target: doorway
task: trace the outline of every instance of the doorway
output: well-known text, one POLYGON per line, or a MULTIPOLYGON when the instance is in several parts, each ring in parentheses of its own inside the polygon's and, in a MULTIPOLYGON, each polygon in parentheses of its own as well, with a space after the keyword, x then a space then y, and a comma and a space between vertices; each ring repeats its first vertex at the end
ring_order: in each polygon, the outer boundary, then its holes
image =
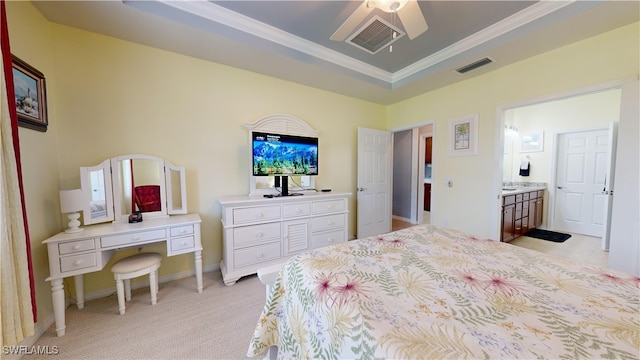
POLYGON ((432 200, 435 189, 432 182, 434 171, 433 157, 434 148, 432 144, 435 137, 435 127, 434 120, 420 124, 412 125, 411 127, 401 128, 391 130, 394 134, 393 157, 393 220, 400 223, 415 224, 430 223, 433 212, 432 200), (429 212, 425 212, 425 201, 429 202, 429 212))
MULTIPOLYGON (((496 148, 496 158, 499 158, 500 167, 503 171, 495 176, 503 176, 494 185, 498 194, 495 204, 497 209, 501 209, 501 187, 506 180, 505 175, 512 169, 510 181, 518 183, 535 182, 546 183, 544 221, 543 228, 551 230, 560 230, 554 220, 556 203, 559 199, 557 184, 556 174, 566 165, 556 165, 555 152, 558 144, 555 140, 559 134, 594 130, 607 128, 611 122, 618 121, 620 116, 621 90, 622 81, 617 81, 529 100, 503 107, 498 107, 498 121, 496 125, 496 135, 503 147, 508 144, 505 132, 512 129, 518 130, 520 139, 531 133, 544 135, 543 146, 535 152, 525 152, 521 143, 517 140, 513 145, 512 159, 506 158, 507 147, 496 148), (525 157, 530 160, 531 172, 530 177, 518 177, 519 161, 525 157), (513 112, 520 112, 516 117, 513 112)), ((495 226, 491 233, 499 234, 500 219, 496 218, 495 226)), ((599 218, 606 223, 607 214, 603 212, 599 218)), ((590 206, 603 199, 595 199, 590 206)), ((601 238, 604 231, 596 236, 601 238)), ((598 180, 601 184, 603 179, 598 180)))

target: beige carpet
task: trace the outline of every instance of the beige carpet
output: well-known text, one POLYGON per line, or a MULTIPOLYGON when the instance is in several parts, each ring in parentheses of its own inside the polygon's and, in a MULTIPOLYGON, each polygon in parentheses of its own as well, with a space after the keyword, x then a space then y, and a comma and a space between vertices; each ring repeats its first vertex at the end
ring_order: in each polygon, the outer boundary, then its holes
POLYGON ((242 278, 234 285, 229 287, 224 285, 219 271, 204 274, 204 292, 197 294, 195 277, 160 284, 157 304, 151 307, 148 287, 132 290, 132 302, 127 302, 126 315, 119 315, 116 295, 87 302, 81 311, 74 304, 66 310, 66 336, 57 337, 52 325, 34 346, 57 346, 59 352, 58 356, 44 355, 27 355, 22 358, 29 360, 56 358, 63 359, 245 359, 251 337, 265 301, 265 289, 255 275, 242 278))

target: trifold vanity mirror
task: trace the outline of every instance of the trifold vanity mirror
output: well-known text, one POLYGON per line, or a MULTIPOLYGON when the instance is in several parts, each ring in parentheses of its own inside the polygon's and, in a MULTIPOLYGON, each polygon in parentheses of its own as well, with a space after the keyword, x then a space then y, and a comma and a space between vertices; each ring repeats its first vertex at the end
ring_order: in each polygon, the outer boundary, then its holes
POLYGON ((131 154, 108 159, 97 165, 93 166, 80 168, 81 186, 85 203, 83 214, 83 224, 87 225, 112 221, 127 221, 130 214, 136 211, 144 212, 144 218, 177 214, 186 214, 186 194, 185 171, 184 167, 175 166, 168 161, 151 155, 131 154))

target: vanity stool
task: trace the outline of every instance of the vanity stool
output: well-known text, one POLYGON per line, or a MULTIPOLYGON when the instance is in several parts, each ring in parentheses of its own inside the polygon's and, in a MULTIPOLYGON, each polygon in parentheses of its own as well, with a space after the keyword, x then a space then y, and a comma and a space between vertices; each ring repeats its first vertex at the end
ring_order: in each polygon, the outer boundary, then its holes
POLYGON ((131 300, 131 292, 130 279, 149 274, 149 279, 152 305, 155 305, 157 301, 158 283, 158 269, 161 263, 162 255, 155 253, 140 253, 121 259, 111 266, 111 271, 113 272, 116 283, 119 311, 121 315, 125 314, 125 293, 127 302, 131 300))

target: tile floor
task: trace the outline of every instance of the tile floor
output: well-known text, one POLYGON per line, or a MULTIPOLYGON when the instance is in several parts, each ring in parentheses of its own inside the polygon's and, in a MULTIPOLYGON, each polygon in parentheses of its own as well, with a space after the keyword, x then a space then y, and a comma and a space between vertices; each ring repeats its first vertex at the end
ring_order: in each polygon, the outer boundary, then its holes
MULTIPOLYGON (((518 238, 510 242, 510 244, 558 256, 569 258, 579 262, 605 267, 608 267, 608 252, 601 251, 601 239, 593 237, 577 234, 572 234, 572 237, 562 243, 558 243, 524 236, 518 238)), ((394 231, 415 225, 396 219, 392 219, 392 228, 394 231)))

